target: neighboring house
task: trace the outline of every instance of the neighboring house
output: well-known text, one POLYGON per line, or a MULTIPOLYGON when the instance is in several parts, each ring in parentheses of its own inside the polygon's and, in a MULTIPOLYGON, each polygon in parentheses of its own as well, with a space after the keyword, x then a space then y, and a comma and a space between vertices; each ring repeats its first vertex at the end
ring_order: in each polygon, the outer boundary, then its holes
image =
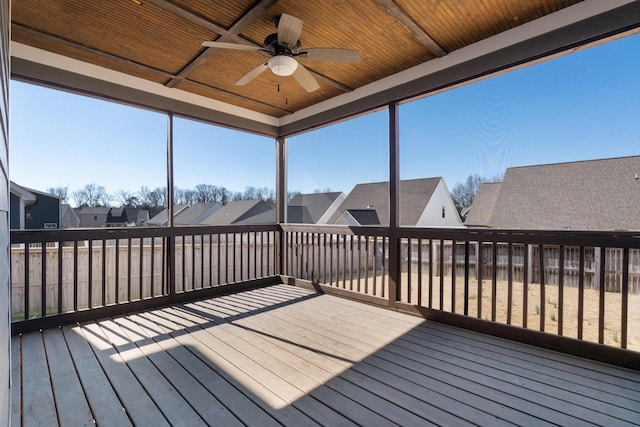
POLYGON ((490 222, 495 206, 496 201, 498 196, 501 184, 500 182, 496 182, 492 183, 481 183, 479 186, 471 206, 466 208, 464 224, 469 227, 487 227, 490 222))
POLYGON ((273 206, 262 200, 236 200, 228 203, 200 223, 203 225, 220 225, 243 224, 257 224, 257 222, 252 222, 252 218, 258 215, 264 214, 273 210, 273 206))
POLYGON ((56 229, 60 228, 60 197, 51 194, 23 187, 11 181, 10 184, 10 229, 56 229))
POLYGON ((107 218, 110 208, 108 207, 83 207, 78 212, 78 216, 80 220, 80 228, 90 228, 102 227, 106 226, 107 218))
MULTIPOLYGON (((440 227, 462 227, 462 222, 444 181, 441 177, 400 181, 400 226, 440 227)), ((356 225, 382 225, 387 226, 389 222, 389 186, 388 182, 357 184, 338 209, 329 220, 329 224, 356 225)))
MULTIPOLYGON (((168 226, 168 209, 165 209, 147 221, 145 225, 154 226, 168 226)), ((176 216, 189 207, 189 205, 174 205, 174 214, 173 216, 175 221, 176 216)))
POLYGON ((200 225, 223 206, 217 202, 208 202, 206 203, 199 203, 189 206, 185 209, 181 209, 178 213, 174 215, 174 225, 190 226, 191 225, 200 225))
POLYGON ((131 227, 143 225, 149 220, 149 214, 147 210, 136 208, 109 208, 107 215, 105 226, 108 227, 131 227))
POLYGON ((601 231, 622 230, 640 230, 640 156, 627 157, 542 165, 508 168, 502 183, 493 185, 497 186, 474 200, 467 222, 468 225, 508 229, 544 229, 597 230, 601 231), (495 201, 491 210, 493 196, 495 201))
POLYGON ((297 195, 289 201, 287 208, 287 223, 293 223, 322 224, 327 224, 332 216, 336 213, 338 209, 345 199, 344 193, 340 192, 331 192, 327 193, 321 193, 301 194, 297 195))
POLYGON ((60 218, 61 228, 78 228, 80 225, 80 220, 74 209, 68 204, 61 204, 61 211, 60 218))

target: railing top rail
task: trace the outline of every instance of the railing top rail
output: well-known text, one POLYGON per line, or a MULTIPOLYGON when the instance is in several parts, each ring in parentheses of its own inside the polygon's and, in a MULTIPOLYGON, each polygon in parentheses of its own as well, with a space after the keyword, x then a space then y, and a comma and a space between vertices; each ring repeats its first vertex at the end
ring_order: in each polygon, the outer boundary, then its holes
POLYGON ((174 233, 176 236, 189 235, 214 234, 257 232, 279 231, 279 228, 277 224, 273 223, 274 224, 245 225, 235 225, 213 226, 175 226, 174 233))
POLYGON ((170 235, 170 230, 165 227, 132 227, 128 228, 108 227, 106 228, 86 228, 55 230, 12 230, 10 233, 10 240, 12 244, 25 243, 60 242, 92 240, 105 240, 135 238, 143 238, 162 237, 170 235))
MULTIPOLYGON (((564 230, 517 230, 474 228, 437 228, 409 227, 403 226, 398 229, 398 237, 405 238, 440 239, 445 240, 495 242, 579 246, 600 246, 626 248, 640 248, 640 232, 616 231, 586 231, 564 230)), ((281 229, 286 232, 310 232, 324 234, 382 236, 389 236, 389 227, 370 226, 318 225, 312 224, 280 224, 281 229)))
POLYGON ((373 226, 356 226, 334 225, 302 224, 295 224, 280 224, 281 229, 285 232, 309 232, 321 234, 357 235, 368 236, 389 236, 389 227, 373 226))

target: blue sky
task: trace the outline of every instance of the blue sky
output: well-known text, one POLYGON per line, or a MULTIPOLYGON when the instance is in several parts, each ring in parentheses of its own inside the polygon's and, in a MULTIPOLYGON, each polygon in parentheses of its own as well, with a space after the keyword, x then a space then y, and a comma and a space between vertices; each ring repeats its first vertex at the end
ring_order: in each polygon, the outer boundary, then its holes
MULTIPOLYGON (((400 159, 402 179, 442 176, 450 189, 474 172, 490 178, 499 175, 508 167, 634 155, 640 155, 640 35, 636 35, 402 105, 400 109, 400 159)), ((166 116, 152 112, 21 83, 11 82, 10 171, 12 180, 22 185, 41 190, 54 186, 68 186, 71 192, 91 183, 102 185, 112 194, 120 190, 135 191, 144 185, 154 188, 166 186, 166 116)), ((289 144, 289 189, 308 193, 320 188, 349 192, 356 183, 388 180, 387 113, 382 111, 291 138, 289 144)), ((275 143, 270 139, 181 119, 175 119, 175 182, 178 187, 189 188, 201 183, 220 185, 234 191, 242 191, 248 186, 275 188, 275 143)))

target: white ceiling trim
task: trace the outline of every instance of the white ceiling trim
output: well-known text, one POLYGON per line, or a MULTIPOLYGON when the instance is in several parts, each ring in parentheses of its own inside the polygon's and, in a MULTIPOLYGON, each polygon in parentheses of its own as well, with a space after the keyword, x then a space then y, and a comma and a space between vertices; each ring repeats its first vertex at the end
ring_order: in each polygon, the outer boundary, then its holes
POLYGON ((164 85, 92 64, 12 41, 11 46, 11 56, 63 70, 72 73, 89 76, 93 78, 175 100, 205 108, 213 111, 225 113, 272 126, 279 126, 278 118, 226 103, 174 88, 169 88, 164 85))

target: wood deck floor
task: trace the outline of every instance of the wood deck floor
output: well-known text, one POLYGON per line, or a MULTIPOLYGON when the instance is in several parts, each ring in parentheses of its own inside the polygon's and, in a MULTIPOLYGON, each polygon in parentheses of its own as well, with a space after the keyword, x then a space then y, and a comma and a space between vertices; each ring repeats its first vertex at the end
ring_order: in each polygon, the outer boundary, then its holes
POLYGON ((137 314, 13 337, 12 347, 13 425, 95 425, 103 426, 220 425, 282 425, 447 425, 594 425, 615 426, 640 424, 640 373, 478 334, 328 295, 319 295, 294 287, 282 285, 137 314))

